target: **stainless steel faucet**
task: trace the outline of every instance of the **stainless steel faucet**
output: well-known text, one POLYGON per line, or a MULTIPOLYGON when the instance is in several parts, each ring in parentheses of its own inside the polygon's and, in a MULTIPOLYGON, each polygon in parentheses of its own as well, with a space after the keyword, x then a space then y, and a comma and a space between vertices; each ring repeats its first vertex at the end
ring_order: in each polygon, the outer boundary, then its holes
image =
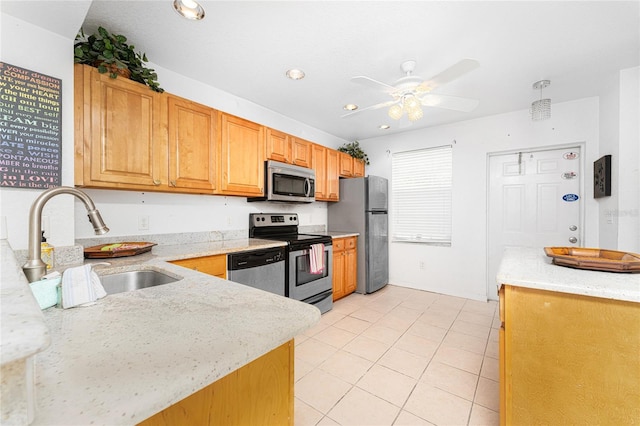
POLYGON ((107 233, 109 229, 103 221, 99 212, 90 197, 85 193, 75 188, 62 186, 49 189, 43 192, 34 202, 31 207, 29 215, 29 257, 27 262, 23 266, 23 270, 29 282, 39 281, 46 272, 46 265, 41 258, 41 239, 42 231, 41 227, 42 215, 42 210, 47 201, 53 197, 60 194, 70 194, 76 196, 84 203, 88 213, 88 217, 94 228, 95 234, 99 235, 107 233))

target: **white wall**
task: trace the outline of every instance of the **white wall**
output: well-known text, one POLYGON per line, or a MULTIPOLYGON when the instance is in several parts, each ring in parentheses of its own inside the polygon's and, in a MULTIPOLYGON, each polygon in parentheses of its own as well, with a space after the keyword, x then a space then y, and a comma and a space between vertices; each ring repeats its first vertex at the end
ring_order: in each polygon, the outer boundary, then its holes
POLYGON ((618 237, 617 246, 618 250, 640 253, 640 120, 640 66, 620 71, 620 115, 618 177, 618 209, 616 217, 618 222, 618 237))
MULTIPOLYGON (((422 148, 453 144, 453 192, 452 247, 444 247, 407 243, 390 243, 390 283, 479 300, 486 300, 486 267, 487 157, 489 153, 528 148, 579 143, 585 143, 585 165, 591 164, 598 156, 598 127, 599 107, 597 98, 587 98, 575 101, 552 105, 552 119, 540 122, 531 122, 527 110, 419 130, 402 134, 363 140, 361 144, 371 160, 367 173, 391 178, 391 153, 422 148), (419 262, 424 262, 425 270, 419 270, 419 262)), ((585 246, 592 246, 598 243, 598 208, 588 190, 592 185, 592 175, 587 166, 584 174, 585 226, 585 246)), ((393 214, 390 213, 390 226, 393 227, 393 214)), ((428 120, 428 113, 423 119, 428 120)))
MULTIPOLYGON (((85 190, 93 199, 111 230, 109 236, 140 234, 248 229, 248 213, 263 211, 295 211, 300 213, 301 225, 326 225, 326 203, 318 202, 311 205, 293 205, 266 203, 247 203, 246 198, 101 190, 85 190), (138 231, 138 219, 140 215, 149 216, 150 230, 138 231)), ((0 35, 1 61, 30 69, 62 79, 63 124, 62 129, 62 185, 73 186, 73 40, 61 36, 2 13, 0 35)), ((149 65, 157 71, 161 85, 166 91, 224 111, 333 148, 340 146, 345 141, 225 92, 184 77, 154 64, 149 65)), ((43 216, 50 225, 49 242, 55 246, 72 246, 76 238, 92 237, 93 233, 82 204, 69 195, 53 197, 44 207, 43 216)), ((7 218, 8 240, 14 249, 26 249, 28 245, 28 214, 30 206, 41 191, 0 188, 0 216, 7 218)))

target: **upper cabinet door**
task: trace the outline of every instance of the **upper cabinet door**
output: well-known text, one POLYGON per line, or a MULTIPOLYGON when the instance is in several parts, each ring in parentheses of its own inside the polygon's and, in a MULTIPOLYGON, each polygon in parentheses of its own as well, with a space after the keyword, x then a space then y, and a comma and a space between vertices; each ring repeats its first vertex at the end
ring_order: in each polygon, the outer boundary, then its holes
POLYGON ((85 137, 83 142, 84 160, 83 185, 113 187, 127 189, 134 189, 160 186, 166 179, 166 134, 161 131, 161 95, 144 85, 122 78, 112 79, 106 74, 100 74, 95 68, 84 66, 79 72, 84 75, 84 101, 83 116, 85 137), (90 152, 89 161, 85 158, 90 152))
POLYGON ((291 162, 296 165, 303 167, 311 168, 312 162, 312 155, 311 142, 298 138, 292 137, 291 140, 292 153, 291 154, 291 162))
POLYGON ((327 149, 327 160, 326 174, 327 186, 326 190, 327 194, 327 199, 330 201, 339 201, 339 156, 340 152, 336 150, 331 149, 327 149))
POLYGON ((364 177, 365 173, 365 164, 364 160, 354 159, 353 160, 353 177, 364 177))
POLYGON ((339 173, 341 177, 353 177, 353 158, 348 154, 343 152, 339 152, 340 164, 340 169, 339 173))
POLYGON ((221 112, 220 129, 221 174, 220 187, 217 193, 224 194, 246 196, 258 196, 263 195, 264 181, 265 138, 265 131, 262 125, 230 115, 221 112))
POLYGON ((266 128, 266 158, 272 160, 278 161, 286 163, 291 163, 291 141, 289 135, 285 133, 269 128, 266 128))
POLYGON ((327 148, 321 145, 313 144, 312 147, 312 163, 316 178, 315 181, 315 197, 317 201, 327 200, 326 187, 327 187, 326 170, 326 158, 327 148))
POLYGON ((168 95, 168 109, 169 177, 168 181, 169 187, 180 192, 191 192, 212 194, 216 188, 216 135, 217 111, 213 109, 172 95, 168 95))

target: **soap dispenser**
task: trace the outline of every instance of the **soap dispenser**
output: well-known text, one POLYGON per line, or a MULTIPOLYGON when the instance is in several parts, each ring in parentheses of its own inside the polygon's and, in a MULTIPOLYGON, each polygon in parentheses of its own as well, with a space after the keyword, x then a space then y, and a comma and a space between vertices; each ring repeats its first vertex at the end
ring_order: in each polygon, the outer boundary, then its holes
POLYGON ((54 266, 54 247, 48 243, 44 235, 44 231, 42 231, 41 238, 41 256, 42 260, 46 265, 47 270, 51 270, 54 266))

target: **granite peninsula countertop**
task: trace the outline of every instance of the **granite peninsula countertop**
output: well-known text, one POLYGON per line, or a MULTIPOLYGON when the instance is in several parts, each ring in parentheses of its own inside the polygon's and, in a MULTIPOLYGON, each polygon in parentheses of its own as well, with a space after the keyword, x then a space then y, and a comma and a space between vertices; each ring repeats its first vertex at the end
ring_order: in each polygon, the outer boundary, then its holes
POLYGON ((533 248, 515 247, 505 249, 497 276, 498 286, 509 285, 610 299, 635 302, 640 302, 640 273, 626 273, 604 272, 571 268, 553 264, 551 258, 546 255, 543 248, 533 248))
MULTIPOLYGON (((34 333, 34 340, 23 354, 25 358, 40 350, 35 356, 36 406, 34 425, 71 424, 136 424, 257 358, 298 335, 320 319, 320 311, 313 306, 171 264, 166 261, 279 246, 283 243, 254 239, 156 246, 148 253, 128 258, 109 259, 110 266, 95 266, 99 274, 137 269, 156 269, 183 279, 173 283, 129 292, 110 295, 97 301, 95 305, 64 310, 53 307, 41 312, 34 298, 29 293, 21 294, 21 306, 15 306, 14 312, 23 311, 26 318, 36 317, 28 330, 18 323, 20 316, 13 318, 13 326, 24 337, 34 333)), ((8 352, 17 355, 26 344, 17 345, 5 340, 5 301, 5 278, 5 259, 2 260, 3 320, 2 350, 4 371, 5 349, 15 348, 8 352)), ((27 289, 26 280, 16 273, 19 284, 13 287, 27 289)))
POLYGON ((334 231, 325 231, 327 232, 319 233, 321 235, 325 235, 330 236, 333 238, 344 238, 356 236, 359 236, 359 233, 355 232, 334 231))

